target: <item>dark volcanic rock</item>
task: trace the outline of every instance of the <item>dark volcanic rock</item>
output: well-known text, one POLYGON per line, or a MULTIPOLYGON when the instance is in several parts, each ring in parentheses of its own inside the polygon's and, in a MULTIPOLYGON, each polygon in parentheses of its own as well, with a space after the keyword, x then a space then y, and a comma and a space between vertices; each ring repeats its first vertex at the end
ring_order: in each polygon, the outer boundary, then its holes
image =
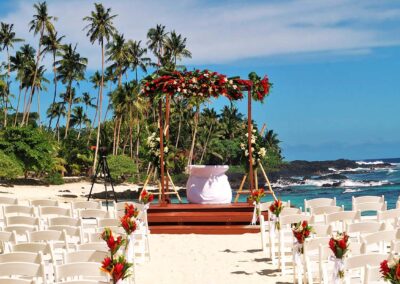
POLYGON ((344 175, 340 174, 329 174, 327 175, 326 175, 315 178, 317 180, 336 179, 334 180, 344 180, 348 178, 344 175))

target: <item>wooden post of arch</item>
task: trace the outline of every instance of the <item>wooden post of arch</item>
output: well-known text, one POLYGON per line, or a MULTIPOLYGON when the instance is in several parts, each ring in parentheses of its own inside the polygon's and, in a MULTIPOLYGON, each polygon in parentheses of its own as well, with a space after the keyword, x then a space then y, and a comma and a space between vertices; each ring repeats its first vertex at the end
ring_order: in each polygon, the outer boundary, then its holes
POLYGON ((166 204, 165 198, 164 169, 164 145, 163 137, 164 139, 163 130, 163 117, 162 104, 162 100, 160 97, 159 104, 159 125, 160 145, 160 173, 161 193, 161 197, 158 201, 162 204, 166 204))
MULTIPOLYGON (((170 95, 168 92, 166 95, 166 106, 165 125, 165 137, 167 143, 169 139, 169 133, 170 109, 170 95)), ((168 176, 165 180, 165 190, 168 191, 169 191, 169 180, 168 176)), ((168 196, 164 194, 164 200, 165 202, 169 202, 169 196, 168 196)), ((168 174, 168 169, 166 165, 165 168, 165 170, 168 174)))
POLYGON ((253 170, 252 151, 251 143, 252 137, 252 96, 251 94, 252 86, 249 86, 248 89, 248 126, 247 124, 248 130, 248 142, 249 162, 249 186, 250 186, 249 190, 252 191, 254 188, 254 177, 253 170))

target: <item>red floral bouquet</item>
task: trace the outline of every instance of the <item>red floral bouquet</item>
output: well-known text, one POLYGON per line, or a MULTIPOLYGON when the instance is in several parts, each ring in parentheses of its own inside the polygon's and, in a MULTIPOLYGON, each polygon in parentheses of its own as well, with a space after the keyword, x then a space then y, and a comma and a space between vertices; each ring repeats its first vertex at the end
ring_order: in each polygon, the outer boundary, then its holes
POLYGON ((129 269, 133 266, 133 264, 126 261, 125 257, 122 254, 118 257, 113 259, 109 257, 106 257, 102 262, 101 270, 109 274, 113 280, 114 284, 118 282, 119 280, 123 280, 129 277, 130 273, 129 269))
POLYGON ((126 203, 125 206, 125 210, 124 210, 125 215, 131 218, 133 217, 136 218, 138 216, 139 212, 136 207, 132 204, 130 204, 126 203))
POLYGON ((265 196, 265 190, 261 188, 259 189, 255 189, 251 191, 251 195, 249 196, 249 200, 258 203, 256 204, 260 203, 261 199, 265 196))
MULTIPOLYGON (((279 216, 281 212, 284 207, 281 200, 277 199, 270 205, 269 210, 275 217, 271 216, 274 221, 275 221, 274 219, 279 217, 279 216)), ((276 220, 275 224, 275 228, 279 230, 280 230, 280 225, 279 221, 276 220)))
POLYGON ((380 271, 384 280, 393 284, 400 284, 400 259, 392 256, 390 260, 384 260, 380 265, 380 271))
POLYGON ((339 233, 335 236, 331 238, 329 242, 329 246, 336 258, 343 259, 348 250, 349 246, 349 237, 345 232, 343 233, 339 233))
POLYGON ((298 244, 304 244, 305 239, 309 237, 312 231, 312 226, 309 225, 307 221, 301 221, 303 222, 299 222, 292 227, 292 231, 295 238, 296 239, 298 244))
POLYGON ((136 229, 137 228, 136 219, 133 217, 128 216, 130 215, 125 215, 120 219, 121 225, 125 231, 127 235, 129 235, 133 233, 136 229))
POLYGON ((329 246, 335 256, 336 260, 335 261, 339 264, 335 265, 337 271, 334 273, 336 273, 336 277, 343 278, 344 278, 343 261, 344 258, 349 249, 349 236, 344 232, 342 233, 337 233, 336 236, 332 237, 329 242, 329 246))
POLYGON ((114 237, 112 232, 111 229, 107 228, 106 227, 101 235, 101 238, 106 242, 111 254, 111 256, 115 255, 122 245, 123 246, 126 242, 127 241, 120 236, 119 236, 116 238, 114 237))
POLYGON ((143 189, 140 195, 140 199, 142 203, 146 204, 151 203, 154 199, 154 195, 148 192, 144 189, 143 189))

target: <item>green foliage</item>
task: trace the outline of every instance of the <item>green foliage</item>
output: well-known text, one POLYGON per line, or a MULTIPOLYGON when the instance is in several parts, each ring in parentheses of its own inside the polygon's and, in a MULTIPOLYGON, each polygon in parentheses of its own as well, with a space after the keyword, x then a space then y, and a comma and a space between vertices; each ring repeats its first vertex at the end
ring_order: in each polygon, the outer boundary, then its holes
POLYGON ((0 151, 0 178, 3 179, 11 179, 16 178, 19 176, 23 175, 23 170, 21 165, 15 160, 16 159, 6 155, 4 152, 0 151))
POLYGON ((51 172, 44 180, 47 184, 54 185, 60 185, 64 184, 64 180, 62 176, 59 172, 51 172))
POLYGON ((136 166, 133 160, 126 156, 122 155, 114 156, 111 155, 107 157, 107 160, 111 175, 114 181, 124 181, 128 178, 133 176, 136 172, 136 166))
POLYGON ((56 146, 55 142, 50 135, 43 130, 38 128, 26 127, 22 127, 18 128, 14 127, 10 127, 0 132, 0 149, 7 155, 12 157, 22 165, 25 175, 28 171, 32 171, 38 174, 54 169, 54 159, 56 156, 56 146))

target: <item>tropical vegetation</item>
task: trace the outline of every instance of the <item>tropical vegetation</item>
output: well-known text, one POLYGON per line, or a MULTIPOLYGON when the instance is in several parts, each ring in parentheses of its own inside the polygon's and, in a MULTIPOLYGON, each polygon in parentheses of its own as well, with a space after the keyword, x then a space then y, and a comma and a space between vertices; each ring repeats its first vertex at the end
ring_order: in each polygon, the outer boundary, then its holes
MULTIPOLYGON (((88 59, 81 55, 78 43, 68 42, 68 38, 58 32, 56 24, 57 18, 51 15, 46 2, 39 2, 33 5, 33 16, 27 27, 36 37, 37 46, 33 47, 15 34, 13 23, 0 23, 0 49, 5 59, 0 69, 0 179, 33 176, 58 181, 60 175, 90 175, 98 162, 99 146, 107 147, 110 167, 114 178, 122 180, 131 179, 137 181, 144 177, 152 158, 146 142, 151 134, 159 130, 158 100, 141 94, 147 75, 189 69, 181 64, 183 59, 192 57, 186 37, 159 24, 148 30, 146 42, 126 38, 115 26, 115 20, 118 16, 109 8, 97 3, 82 21, 82 27, 87 33, 88 40, 101 51, 101 65, 98 70, 88 70, 88 59), (79 86, 85 81, 93 87, 91 91, 82 91, 79 86), (47 67, 44 62, 46 55, 51 61, 51 66, 47 67), (108 96, 108 106, 104 104, 108 96), (17 90, 14 95, 11 90, 17 90)), ((165 96, 171 101, 168 134, 168 147, 167 164, 172 174, 182 174, 189 163, 242 165, 243 160, 240 145, 246 132, 247 123, 245 117, 232 102, 219 111, 210 107, 209 99, 165 96)), ((282 156, 277 135, 273 130, 254 124, 254 129, 259 133, 257 143, 266 150, 264 161, 267 170, 273 170, 281 164, 282 156)), ((261 80, 254 73, 250 73, 249 80, 261 80)))

